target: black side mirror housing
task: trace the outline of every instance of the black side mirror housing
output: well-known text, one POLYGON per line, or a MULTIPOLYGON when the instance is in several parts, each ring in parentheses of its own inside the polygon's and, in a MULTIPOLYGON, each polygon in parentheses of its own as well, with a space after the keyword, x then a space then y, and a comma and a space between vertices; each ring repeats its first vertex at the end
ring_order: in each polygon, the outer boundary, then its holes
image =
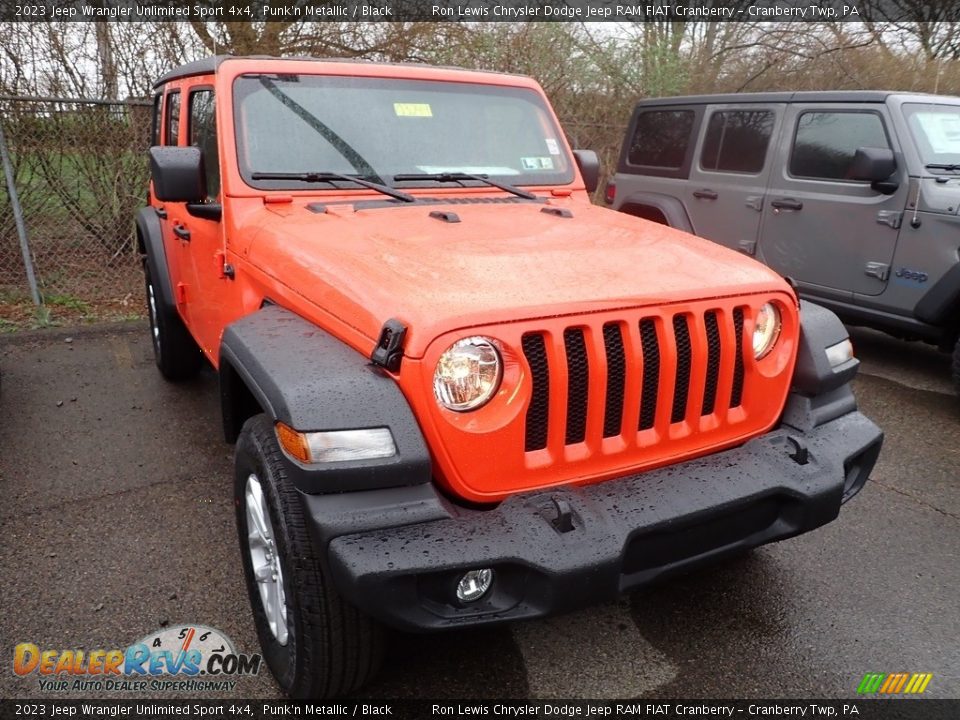
POLYGON ((149 149, 151 177, 153 181, 154 193, 159 200, 166 202, 200 203, 206 199, 206 184, 202 152, 199 147, 154 146, 149 149))
POLYGON ((877 182, 886 180, 896 171, 896 163, 893 151, 888 148, 860 147, 856 151, 848 172, 848 178, 855 180, 877 182))
POLYGON ((597 188, 599 184, 600 172, 600 162, 597 153, 591 150, 574 150, 573 153, 588 192, 593 193, 597 188))

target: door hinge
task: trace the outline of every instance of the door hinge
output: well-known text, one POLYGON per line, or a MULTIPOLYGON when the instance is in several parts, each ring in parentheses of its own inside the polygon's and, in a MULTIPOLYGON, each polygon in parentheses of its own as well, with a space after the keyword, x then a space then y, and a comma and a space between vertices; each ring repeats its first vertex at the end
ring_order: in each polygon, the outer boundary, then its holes
POLYGON ((902 222, 902 212, 886 210, 877 212, 876 223, 886 225, 894 229, 900 229, 902 222))
POLYGON ((235 275, 235 271, 232 265, 226 262, 225 252, 222 250, 217 250, 214 254, 215 269, 219 278, 222 279, 233 279, 235 275))
POLYGON ((743 253, 752 256, 754 256, 756 252, 756 240, 743 239, 738 242, 738 250, 743 253))
POLYGON ((187 286, 184 282, 179 282, 176 287, 177 304, 180 305, 186 304, 187 300, 187 286))
POLYGON ((746 196, 745 203, 746 207, 750 208, 757 211, 762 211, 763 207, 764 197, 762 196, 746 196))
POLYGON ((885 263, 871 261, 866 263, 864 272, 868 276, 876 278, 882 281, 886 281, 889 276, 889 265, 885 263))

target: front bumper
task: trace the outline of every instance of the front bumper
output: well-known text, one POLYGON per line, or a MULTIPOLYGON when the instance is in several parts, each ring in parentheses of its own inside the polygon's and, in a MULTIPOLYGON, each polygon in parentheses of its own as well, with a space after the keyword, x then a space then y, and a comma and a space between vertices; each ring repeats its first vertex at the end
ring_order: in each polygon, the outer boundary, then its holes
MULTIPOLYGON (((861 489, 878 457, 883 433, 861 413, 852 411, 802 431, 787 425, 736 448, 691 461, 583 487, 566 487, 512 496, 491 510, 465 510, 441 501, 414 500, 403 505, 399 513, 383 504, 364 516, 366 531, 339 535, 324 518, 331 497, 304 497, 318 537, 328 549, 327 566, 337 590, 366 614, 404 630, 428 630, 511 621, 565 611, 614 597, 619 593, 716 558, 812 530, 837 518, 841 504, 861 489), (483 599, 463 607, 453 593, 460 574, 473 568, 493 568, 495 584, 483 599)), ((357 527, 356 518, 340 513, 340 528, 357 527)))

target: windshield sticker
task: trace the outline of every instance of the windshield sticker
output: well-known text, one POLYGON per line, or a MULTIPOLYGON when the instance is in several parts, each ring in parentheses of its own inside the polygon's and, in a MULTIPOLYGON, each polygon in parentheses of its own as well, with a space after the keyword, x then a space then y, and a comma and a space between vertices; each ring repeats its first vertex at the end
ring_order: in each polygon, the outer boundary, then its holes
POLYGON ((960 115, 935 112, 928 113, 917 112, 914 117, 928 140, 932 151, 936 154, 953 154, 960 153, 960 115))
POLYGON ((549 157, 521 157, 521 163, 524 170, 530 170, 553 169, 553 159, 549 157))
POLYGON ((394 103, 394 107, 395 115, 399 117, 433 117, 431 106, 427 103, 394 103))
POLYGON ((557 140, 553 138, 546 138, 545 141, 547 147, 550 155, 559 155, 561 154, 559 146, 557 140))
POLYGON ((477 175, 519 175, 517 170, 509 167, 491 166, 430 166, 418 165, 417 167, 421 172, 429 174, 458 173, 467 173, 477 175))

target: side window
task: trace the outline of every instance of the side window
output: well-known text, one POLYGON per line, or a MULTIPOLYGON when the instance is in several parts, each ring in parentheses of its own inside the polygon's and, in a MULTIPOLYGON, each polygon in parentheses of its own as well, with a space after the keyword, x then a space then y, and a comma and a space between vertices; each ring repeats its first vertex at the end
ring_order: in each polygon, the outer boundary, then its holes
POLYGON ((700 161, 702 169, 723 172, 756 174, 762 171, 774 124, 774 115, 772 111, 764 110, 715 111, 710 117, 708 124, 700 161))
POLYGON ((175 91, 166 94, 165 113, 164 145, 176 145, 178 141, 180 112, 180 91, 175 91))
POLYGON ((802 113, 799 118, 789 168, 791 176, 832 180, 848 179, 848 170, 858 147, 890 148, 881 116, 871 112, 845 111, 813 111, 802 113))
POLYGON ((162 94, 158 94, 154 96, 152 117, 151 122, 151 146, 158 146, 161 142, 160 136, 161 124, 160 114, 162 105, 162 94))
POLYGON ((690 110, 658 110, 642 112, 638 117, 628 153, 628 162, 632 165, 645 166, 670 170, 680 170, 684 165, 694 123, 694 112, 690 110))
POLYGON ((201 89, 190 92, 189 107, 189 139, 190 145, 201 148, 204 161, 208 199, 215 199, 219 193, 220 181, 214 97, 213 89, 201 89))

